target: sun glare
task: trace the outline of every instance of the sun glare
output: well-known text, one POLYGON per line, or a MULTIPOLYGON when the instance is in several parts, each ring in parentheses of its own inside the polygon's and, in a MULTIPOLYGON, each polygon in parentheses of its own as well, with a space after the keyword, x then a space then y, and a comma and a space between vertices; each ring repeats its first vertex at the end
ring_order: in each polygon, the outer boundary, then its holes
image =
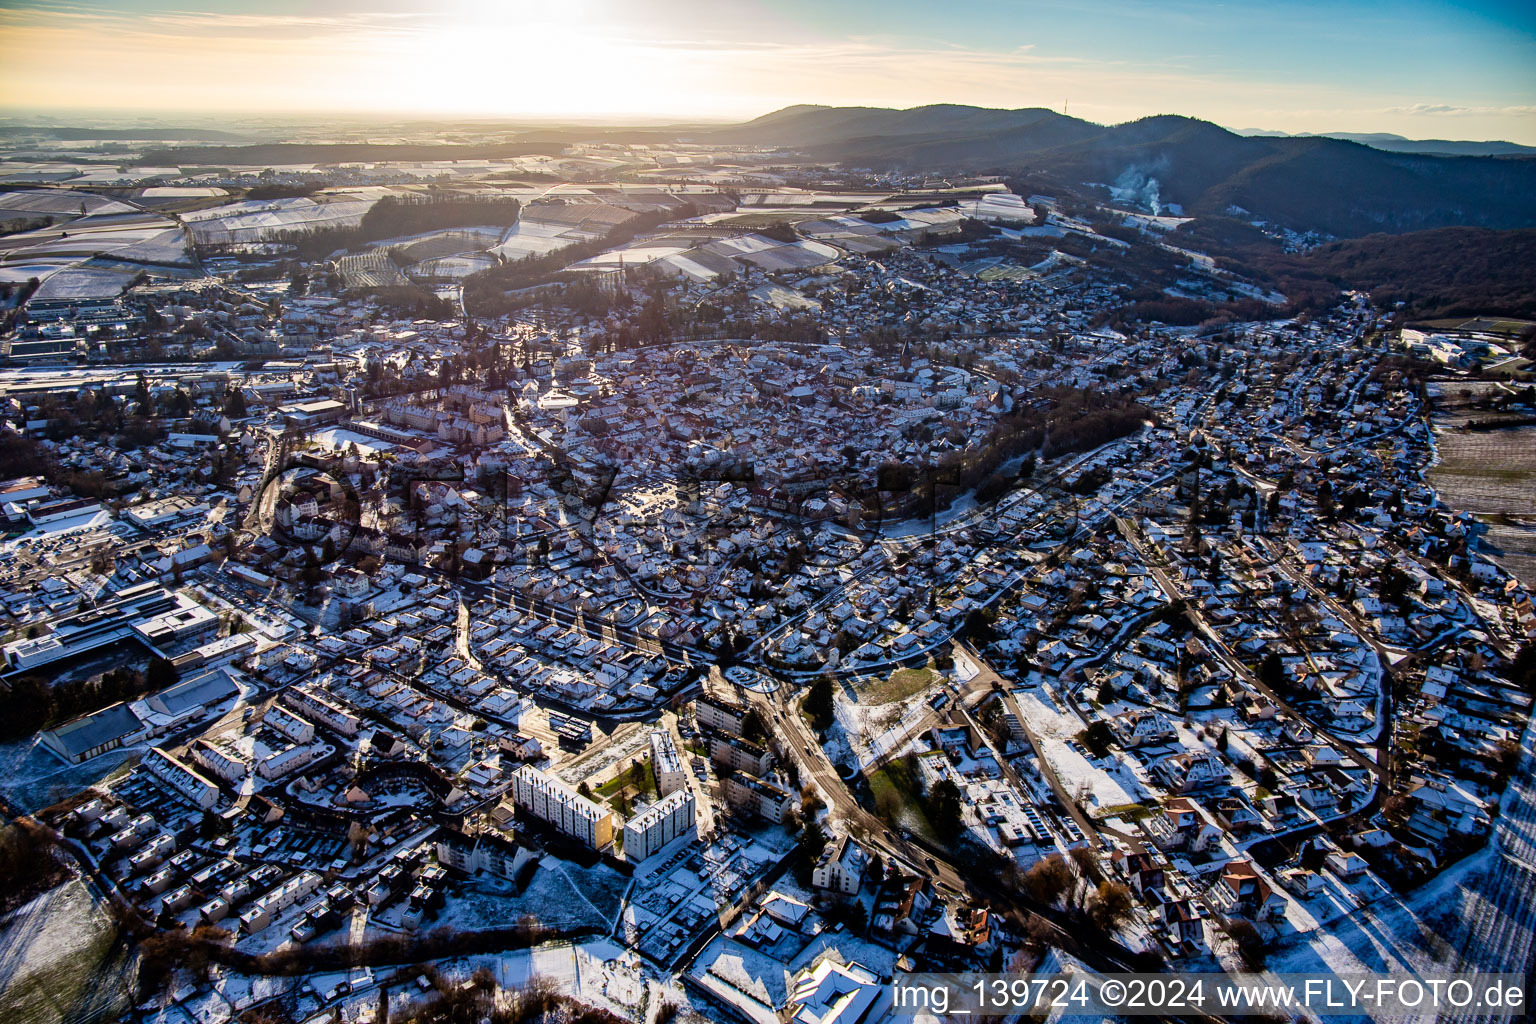
POLYGON ((585 111, 622 113, 687 109, 698 101, 679 89, 679 65, 645 43, 617 37, 612 19, 595 3, 548 5, 465 3, 456 6, 426 26, 415 25, 410 38, 384 44, 400 51, 388 73, 377 80, 375 104, 393 109, 501 113, 509 110, 539 116, 585 111))

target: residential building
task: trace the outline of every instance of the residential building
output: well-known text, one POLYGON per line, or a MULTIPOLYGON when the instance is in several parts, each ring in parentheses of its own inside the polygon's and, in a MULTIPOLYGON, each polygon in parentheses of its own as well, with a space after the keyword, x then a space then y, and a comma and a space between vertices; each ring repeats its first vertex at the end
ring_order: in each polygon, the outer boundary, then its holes
POLYGON ((816 888, 854 895, 859 891, 868 858, 858 844, 847 835, 841 835, 824 847, 813 870, 812 883, 816 888))
POLYGON ((548 824, 558 832, 600 850, 610 845, 613 839, 613 816, 560 781, 529 765, 521 765, 513 775, 513 799, 517 808, 548 824))
POLYGON ((781 821, 785 810, 791 806, 792 798, 790 793, 771 783, 749 776, 732 774, 725 776, 722 781, 722 788, 727 801, 734 806, 741 807, 773 822, 781 821))
POLYGON ((684 836, 693 837, 696 833, 696 803, 692 791, 685 786, 659 800, 632 817, 623 825, 624 857, 632 863, 643 861, 673 841, 684 836))
POLYGON ((695 702, 695 715, 699 725, 738 737, 743 735, 744 723, 749 710, 746 706, 706 694, 699 697, 695 702))
POLYGON ((652 766, 659 794, 664 797, 668 796, 687 785, 683 763, 670 732, 665 729, 656 729, 651 732, 649 739, 652 756, 652 766))
POLYGON ((141 763, 148 771, 174 792, 203 810, 211 809, 218 801, 219 793, 217 786, 195 771, 185 765, 161 748, 155 746, 146 754, 141 763))
POLYGON ((436 844, 436 855, 439 863, 471 875, 485 873, 493 874, 512 881, 532 857, 528 848, 496 835, 485 833, 470 835, 445 827, 439 831, 436 844))

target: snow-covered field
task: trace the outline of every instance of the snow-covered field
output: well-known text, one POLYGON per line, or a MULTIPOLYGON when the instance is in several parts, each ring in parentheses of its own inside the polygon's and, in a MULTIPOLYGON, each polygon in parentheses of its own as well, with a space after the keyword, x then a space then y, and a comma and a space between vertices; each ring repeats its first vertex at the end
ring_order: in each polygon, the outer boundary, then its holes
POLYGON ((448 926, 461 932, 510 927, 526 914, 534 915, 545 927, 566 930, 610 928, 616 916, 629 880, 601 863, 589 869, 548 855, 541 859, 525 891, 517 895, 510 884, 489 878, 470 881, 452 893, 443 909, 423 927, 448 926))
POLYGON ((1099 808, 1140 802, 1152 796, 1121 758, 1102 761, 1114 767, 1108 770, 1088 758, 1074 746, 1074 736, 1084 728, 1082 720, 1067 711, 1060 710, 1043 695, 1031 689, 1016 693, 1019 708, 1041 745, 1044 755, 1069 793, 1085 792, 1085 808, 1091 814, 1099 808))
POLYGON ((83 789, 100 783, 130 759, 142 753, 142 748, 112 750, 81 765, 67 765, 33 737, 22 741, 0 745, 0 794, 23 810, 36 811, 83 789))
POLYGON ((55 265, 43 280, 43 284, 35 294, 38 299, 62 299, 107 298, 120 294, 137 273, 134 269, 85 266, 59 266, 55 265))
POLYGON ((0 213, 7 214, 15 213, 37 215, 80 216, 83 209, 86 214, 105 214, 133 212, 136 208, 128 203, 92 193, 61 189, 19 190, 0 194, 0 213))
POLYGON ((834 762, 842 763, 844 751, 854 754, 861 766, 866 766, 882 756, 894 752, 911 738, 916 725, 927 715, 930 709, 927 702, 940 684, 950 681, 943 673, 935 673, 930 684, 917 692, 894 702, 872 705, 849 699, 846 687, 835 704, 835 724, 828 738, 841 744, 836 752, 828 751, 834 762))
POLYGON ((100 258, 132 264, 138 262, 191 266, 185 233, 174 221, 128 208, 102 207, 104 211, 79 217, 77 201, 74 218, 52 226, 0 238, 0 280, 15 281, 36 277, 46 282, 38 297, 114 294, 126 283, 127 276, 113 288, 111 278, 134 273, 132 267, 86 265, 86 261, 100 258), (59 273, 71 268, 79 268, 67 277, 59 273))
POLYGON ((192 235, 199 243, 214 244, 257 241, 288 231, 356 227, 377 198, 341 198, 328 202, 302 197, 270 200, 249 200, 185 214, 183 218, 191 227, 192 235))
POLYGON ((109 1019, 126 1008, 129 962, 124 947, 114 945, 115 926, 81 881, 73 879, 21 907, 0 923, 0 1020, 10 1024, 54 1024, 58 1021, 109 1019))
POLYGON ((509 261, 552 252, 577 242, 597 237, 594 233, 578 230, 568 223, 538 220, 536 214, 525 210, 519 221, 508 229, 501 242, 492 251, 499 254, 509 261))
POLYGON ((751 295, 755 298, 779 309, 790 309, 805 310, 820 309, 820 303, 784 286, 776 284, 767 284, 752 290, 751 295))
POLYGON ((1405 896, 1390 895, 1372 905, 1335 920, 1328 928, 1300 936, 1268 956, 1267 968, 1275 973, 1336 972, 1413 972, 1453 967, 1456 953, 1441 936, 1458 916, 1459 904, 1494 864, 1498 854, 1487 848, 1443 873, 1427 886, 1405 896))
POLYGON ((493 260, 487 256, 457 255, 436 258, 419 262, 410 266, 407 272, 409 276, 422 278, 459 280, 495 265, 493 260))
POLYGON ((628 267, 641 266, 671 256, 675 256, 687 251, 689 247, 684 245, 647 243, 629 247, 610 250, 574 264, 571 269, 580 269, 590 267, 600 267, 606 269, 617 268, 621 263, 628 267))
POLYGON ((573 944, 555 943, 530 949, 510 951, 493 958, 471 957, 440 964, 445 975, 467 977, 480 967, 489 965, 502 987, 524 987, 535 977, 551 980, 561 992, 630 1020, 643 1020, 664 1001, 686 1006, 687 998, 680 986, 674 986, 664 977, 658 976, 632 953, 608 939, 592 939, 573 944))
POLYGON ((153 186, 143 189, 140 195, 147 199, 173 199, 215 197, 229 194, 226 189, 215 186, 173 186, 153 186))

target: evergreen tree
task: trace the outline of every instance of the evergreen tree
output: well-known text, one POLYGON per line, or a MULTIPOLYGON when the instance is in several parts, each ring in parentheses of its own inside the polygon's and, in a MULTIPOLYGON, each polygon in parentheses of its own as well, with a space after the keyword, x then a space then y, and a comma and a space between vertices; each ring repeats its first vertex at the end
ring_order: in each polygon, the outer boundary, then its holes
POLYGON ((954 782, 947 778, 941 780, 934 786, 929 798, 928 816, 939 836, 954 836, 959 834, 962 822, 961 815, 962 801, 960 792, 954 782))
POLYGON ((834 716, 832 681, 829 675, 821 675, 811 685, 804 700, 803 709, 811 725, 819 732, 824 732, 832 723, 834 716))
POLYGON ((750 708, 743 720, 743 738, 753 743, 761 744, 767 736, 766 728, 761 714, 757 708, 750 708))
POLYGON ((179 681, 179 672, 171 661, 165 658, 157 656, 150 660, 145 672, 145 684, 148 691, 157 692, 174 685, 179 681))
POLYGON ((1265 657, 1259 666, 1258 677, 1261 682, 1271 689, 1277 689, 1283 685, 1285 677, 1283 663, 1278 653, 1271 650, 1265 657))

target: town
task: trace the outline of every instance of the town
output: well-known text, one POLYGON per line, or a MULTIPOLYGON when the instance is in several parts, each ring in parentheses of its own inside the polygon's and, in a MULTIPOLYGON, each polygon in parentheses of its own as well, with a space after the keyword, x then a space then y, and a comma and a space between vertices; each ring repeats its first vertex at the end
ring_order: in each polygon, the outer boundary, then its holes
POLYGON ((761 149, 607 144, 499 161, 91 171, 90 189, 62 174, 67 157, 16 165, 0 213, 46 221, 0 238, 7 329, 0 380, 5 805, 20 843, 72 875, 81 933, 120 928, 140 945, 135 985, 102 985, 98 1012, 141 1020, 384 1021, 424 993, 471 983, 541 991, 633 1020, 878 1022, 891 1012, 886 982, 910 971, 1375 969, 1426 964, 1413 920, 1440 912, 1434 894, 1469 870, 1529 872, 1536 617, 1531 568, 1489 532, 1532 528, 1524 498, 1448 498, 1446 473, 1468 474, 1478 430, 1529 431, 1535 409, 1517 322, 1416 326, 1358 291, 1283 317, 1270 288, 1183 246, 1181 212, 1123 196, 1019 194, 1008 181, 846 172, 761 149), (1399 915, 1378 939, 1338 940, 1368 914, 1399 915), (1177 279, 1173 297, 1147 298, 1147 275, 1177 279))

